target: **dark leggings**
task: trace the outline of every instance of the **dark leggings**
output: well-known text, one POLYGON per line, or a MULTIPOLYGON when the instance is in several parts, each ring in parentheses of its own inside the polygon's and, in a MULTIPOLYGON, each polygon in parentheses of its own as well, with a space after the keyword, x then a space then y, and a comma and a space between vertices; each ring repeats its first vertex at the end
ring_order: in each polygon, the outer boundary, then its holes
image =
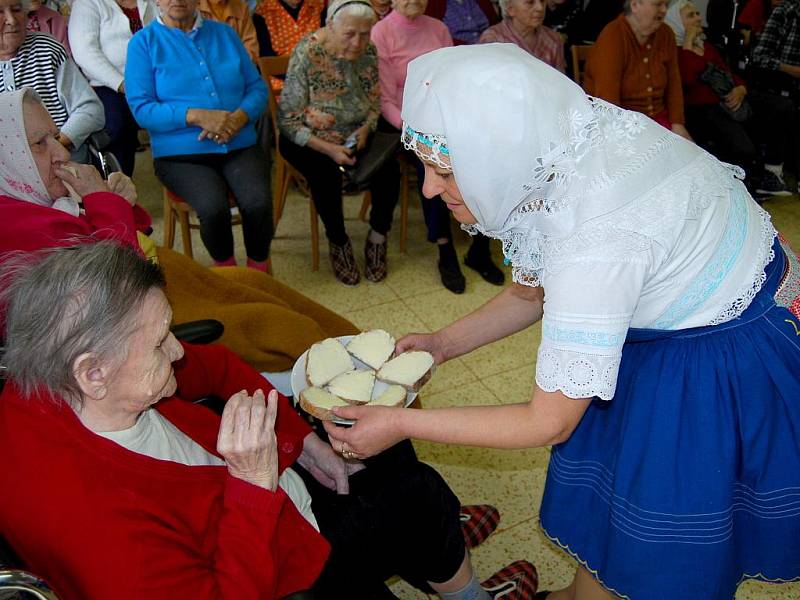
POLYGON ((453 577, 465 557, 465 546, 459 518, 460 502, 439 474, 431 467, 418 461, 410 442, 405 441, 366 461, 367 468, 350 477, 350 494, 341 496, 322 486, 301 467, 292 466, 303 478, 312 497, 312 507, 322 533, 333 548, 324 569, 315 586, 315 590, 322 599, 356 598, 366 600, 394 597, 383 582, 391 576, 398 575, 416 587, 428 593, 433 592, 426 582, 444 582, 453 577))
POLYGON ((254 261, 263 261, 267 259, 273 234, 272 203, 269 168, 265 154, 258 144, 247 148, 223 154, 208 154, 161 157, 154 160, 155 172, 160 181, 170 190, 189 203, 197 213, 200 224, 200 233, 204 244, 215 261, 225 261, 234 255, 234 248, 228 192, 233 193, 242 218, 243 233, 247 256, 254 261))
POLYGON ((107 87, 102 86, 94 88, 104 107, 105 117, 105 130, 112 140, 106 149, 117 158, 124 174, 131 176, 133 172, 135 163, 135 155, 138 144, 138 126, 131 112, 126 100, 125 95, 107 87))
MULTIPOLYGON (((343 245, 348 238, 345 228, 342 201, 343 174, 338 164, 327 156, 306 146, 299 146, 281 134, 280 139, 280 152, 307 180, 316 209, 324 225, 327 237, 332 244, 343 245)), ((376 172, 369 185, 372 198, 369 223, 372 230, 384 236, 390 230, 394 210, 399 197, 399 168, 395 158, 390 158, 376 172)))
POLYGON ((758 176, 764 163, 777 165, 783 163, 788 155, 790 137, 794 130, 794 110, 791 100, 774 94, 751 91, 745 96, 753 111, 751 118, 745 122, 734 121, 718 104, 686 106, 687 128, 700 145, 707 145, 709 151, 721 160, 740 166, 746 171, 748 176, 758 176))

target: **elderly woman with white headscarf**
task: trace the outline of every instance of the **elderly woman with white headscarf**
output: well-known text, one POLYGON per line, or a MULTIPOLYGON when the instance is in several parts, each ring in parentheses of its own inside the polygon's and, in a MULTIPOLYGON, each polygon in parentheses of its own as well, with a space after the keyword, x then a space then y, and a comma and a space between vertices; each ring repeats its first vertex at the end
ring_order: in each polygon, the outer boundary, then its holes
POLYGON ((800 577, 800 499, 800 442, 800 262, 776 234, 769 217, 746 193, 739 169, 726 167, 695 145, 641 115, 586 96, 578 86, 513 45, 498 44, 437 50, 410 63, 403 104, 404 140, 426 163, 425 193, 441 195, 465 229, 501 239, 516 283, 478 310, 432 334, 412 334, 398 341, 397 350, 426 349, 441 363, 543 321, 533 393, 528 403, 421 410, 345 407, 334 412, 358 422, 350 429, 327 426, 335 449, 343 443, 360 457, 405 438, 504 448, 554 446, 540 516, 544 532, 582 564, 570 588, 550 594, 551 600, 611 597, 730 599, 744 577, 789 580, 800 577))

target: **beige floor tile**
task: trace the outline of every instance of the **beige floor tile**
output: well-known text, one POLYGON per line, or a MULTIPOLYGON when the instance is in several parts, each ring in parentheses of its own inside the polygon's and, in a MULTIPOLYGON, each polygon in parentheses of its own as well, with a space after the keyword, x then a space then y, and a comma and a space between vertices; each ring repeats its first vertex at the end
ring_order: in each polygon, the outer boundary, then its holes
POLYGON ((752 580, 742 583, 735 596, 736 600, 797 600, 800 596, 800 582, 796 582, 783 584, 775 584, 752 580))
POLYGON ((529 366, 531 374, 536 361, 537 351, 541 337, 541 324, 536 324, 514 335, 478 349, 461 357, 479 379, 484 379, 525 366, 529 366))
POLYGON ((484 378, 481 380, 499 399, 504 404, 525 402, 530 400, 534 388, 535 364, 531 364, 513 369, 506 372, 484 378))

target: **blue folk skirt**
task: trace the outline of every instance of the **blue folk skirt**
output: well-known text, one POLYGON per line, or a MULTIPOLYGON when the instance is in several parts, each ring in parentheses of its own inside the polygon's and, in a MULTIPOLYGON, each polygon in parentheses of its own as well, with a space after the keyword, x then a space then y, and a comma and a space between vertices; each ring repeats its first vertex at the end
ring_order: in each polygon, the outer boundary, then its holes
POLYGON ((594 400, 569 440, 553 448, 541 511, 541 524, 546 535, 573 556, 613 593, 634 600, 705 600, 733 598, 738 584, 748 578, 783 582, 800 578, 800 319, 774 301, 777 288, 782 284, 790 262, 776 241, 776 257, 767 268, 767 281, 741 317, 720 325, 675 331, 632 329, 625 343, 615 397, 610 401, 594 400))

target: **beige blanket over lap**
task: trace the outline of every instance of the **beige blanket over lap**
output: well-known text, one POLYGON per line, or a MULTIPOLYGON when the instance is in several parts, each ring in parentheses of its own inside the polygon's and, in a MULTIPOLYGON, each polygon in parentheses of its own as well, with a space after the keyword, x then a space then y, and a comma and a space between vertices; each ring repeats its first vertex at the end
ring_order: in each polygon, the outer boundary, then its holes
POLYGON ((172 306, 174 323, 211 318, 221 321, 225 327, 225 332, 219 341, 260 371, 276 372, 291 369, 296 359, 314 343, 328 337, 355 334, 359 331, 352 323, 273 278, 252 269, 240 267, 206 268, 177 252, 158 247, 158 260, 165 273, 167 283, 166 294, 172 306))

